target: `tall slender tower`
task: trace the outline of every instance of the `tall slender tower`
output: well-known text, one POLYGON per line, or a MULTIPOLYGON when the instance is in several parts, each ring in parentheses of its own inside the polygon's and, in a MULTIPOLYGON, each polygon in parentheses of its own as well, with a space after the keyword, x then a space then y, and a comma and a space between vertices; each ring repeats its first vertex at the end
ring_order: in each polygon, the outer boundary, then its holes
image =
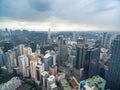
POLYGON ((59 35, 58 40, 58 55, 59 59, 58 63, 61 64, 62 64, 66 61, 67 61, 68 50, 65 40, 64 41, 64 36, 63 35, 59 35))
POLYGON ((105 78, 107 81, 107 88, 109 88, 111 90, 120 90, 120 35, 116 35, 118 36, 112 41, 111 47, 111 51, 112 53, 111 58, 109 62, 109 70, 104 73, 106 73, 105 78))
POLYGON ((49 27, 48 32, 48 43, 51 44, 51 31, 49 27))

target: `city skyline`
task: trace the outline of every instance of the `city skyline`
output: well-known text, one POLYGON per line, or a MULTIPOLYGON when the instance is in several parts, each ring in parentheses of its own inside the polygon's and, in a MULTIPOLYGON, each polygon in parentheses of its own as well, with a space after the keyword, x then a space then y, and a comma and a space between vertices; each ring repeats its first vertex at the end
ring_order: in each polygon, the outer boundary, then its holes
POLYGON ((115 31, 113 30, 119 31, 120 26, 119 25, 120 21, 119 20, 119 14, 120 16, 119 9, 120 1, 118 0, 100 0, 102 1, 92 0, 88 1, 84 0, 70 0, 72 1, 65 0, 67 1, 59 0, 52 0, 54 1, 46 0, 35 0, 37 1, 31 0, 17 0, 13 2, 14 1, 6 0, 1 0, 0 3, 0 29, 7 28, 5 27, 12 29, 26 29, 38 31, 45 31, 49 29, 47 28, 51 28, 51 31, 62 31, 66 30, 73 31, 99 31, 103 30, 110 31, 115 31))

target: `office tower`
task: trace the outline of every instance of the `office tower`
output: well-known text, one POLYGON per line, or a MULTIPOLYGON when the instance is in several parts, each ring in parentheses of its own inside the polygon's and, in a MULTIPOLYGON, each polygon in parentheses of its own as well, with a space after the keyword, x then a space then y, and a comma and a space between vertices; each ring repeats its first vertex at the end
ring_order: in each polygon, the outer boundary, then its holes
POLYGON ((49 66, 50 68, 53 64, 53 56, 51 56, 48 52, 42 59, 42 60, 44 63, 45 67, 45 71, 49 71, 49 66))
POLYGON ((13 61, 11 60, 13 60, 12 56, 8 51, 5 55, 5 66, 7 67, 8 73, 13 73, 13 61))
POLYGON ((53 50, 52 52, 51 50, 50 55, 53 56, 53 65, 56 65, 56 54, 53 50))
POLYGON ((94 46, 94 47, 99 48, 102 46, 101 43, 101 41, 100 40, 96 40, 94 46))
POLYGON ((112 41, 111 48, 111 55, 112 53, 109 63, 109 69, 104 73, 106 73, 105 78, 107 82, 107 88, 109 88, 111 90, 120 90, 120 35, 116 35, 118 36, 112 41))
POLYGON ((38 60, 39 59, 34 59, 30 61, 30 73, 31 77, 35 82, 37 79, 36 66, 37 66, 38 60))
POLYGON ((24 54, 24 44, 23 46, 22 44, 18 46, 18 55, 20 56, 24 54))
POLYGON ((20 75, 23 77, 29 77, 29 72, 28 68, 29 66, 28 57, 25 55, 20 55, 22 56, 18 56, 18 60, 20 71, 20 75))
POLYGON ((29 47, 25 46, 23 49, 23 53, 24 55, 28 55, 32 54, 32 49, 29 47))
POLYGON ((71 51, 71 55, 76 56, 77 52, 76 53, 76 48, 73 47, 71 51))
POLYGON ((80 72, 79 76, 80 74, 79 79, 82 80, 83 80, 85 76, 84 75, 84 68, 80 68, 80 72))
POLYGON ((84 77, 86 78, 91 77, 95 75, 98 75, 99 73, 99 68, 100 64, 99 66, 100 54, 100 49, 98 48, 89 48, 86 52, 85 58, 84 69, 84 77))
POLYGON ((107 32, 104 32, 103 35, 102 46, 105 47, 106 47, 107 39, 107 32))
POLYGON ((88 77, 92 77, 92 76, 100 74, 99 73, 99 67, 100 53, 100 49, 98 48, 92 48, 91 47, 90 52, 89 56, 90 54, 89 59, 90 59, 89 62, 89 66, 88 77))
POLYGON ((33 42, 32 43, 31 41, 30 46, 32 50, 32 52, 35 52, 37 48, 36 44, 33 42))
POLYGON ((50 46, 52 42, 51 39, 51 31, 49 27, 48 32, 48 42, 50 46))
POLYGON ((44 63, 38 63, 36 67, 37 79, 37 81, 40 81, 41 79, 41 74, 44 70, 44 63))
POLYGON ((3 51, 0 47, 0 54, 3 54, 3 51))
POLYGON ((14 47, 12 51, 13 51, 14 59, 15 61, 16 59, 16 63, 18 67, 18 61, 19 51, 18 47, 14 47))
POLYGON ((84 67, 85 60, 85 56, 87 48, 83 46, 77 46, 76 51, 77 52, 76 59, 76 68, 79 69, 84 67))
POLYGON ((78 37, 78 33, 74 31, 73 34, 73 38, 72 36, 73 41, 77 41, 76 40, 78 37))
POLYGON ((66 60, 67 62, 68 49, 64 39, 63 35, 60 35, 58 38, 58 63, 61 64, 63 64, 66 60))
POLYGON ((80 82, 80 86, 78 90, 105 90, 106 81, 104 79, 97 75, 98 76, 94 76, 91 78, 89 78, 80 82))
POLYGON ((80 36, 77 40, 77 45, 80 46, 84 46, 87 41, 85 37, 84 36, 80 36))
POLYGON ((4 50, 2 51, 6 52, 10 49, 14 48, 13 47, 13 44, 9 42, 5 42, 7 43, 4 43, 4 50))
POLYGON ((17 65, 16 52, 14 50, 10 50, 5 54, 8 54, 10 57, 10 59, 12 67, 16 67, 17 65))
POLYGON ((41 83, 43 87, 43 90, 45 90, 46 87, 47 89, 47 78, 49 77, 49 73, 47 71, 43 71, 42 73, 41 71, 41 78, 42 82, 41 83))
POLYGON ((3 65, 4 65, 3 54, 0 54, 0 70, 3 65))
POLYGON ((40 49, 37 49, 35 52, 35 56, 37 57, 41 55, 41 53, 40 49))
POLYGON ((75 67, 76 65, 76 56, 72 55, 71 54, 68 58, 69 63, 73 66, 71 67, 75 67))

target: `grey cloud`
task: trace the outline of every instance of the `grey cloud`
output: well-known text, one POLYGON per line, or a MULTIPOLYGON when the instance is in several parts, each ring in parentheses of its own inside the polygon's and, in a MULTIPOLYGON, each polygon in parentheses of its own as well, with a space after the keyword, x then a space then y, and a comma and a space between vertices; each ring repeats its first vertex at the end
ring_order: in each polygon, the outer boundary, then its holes
POLYGON ((51 10, 51 3, 52 5, 51 0, 28 0, 28 2, 29 2, 31 7, 39 11, 47 11, 51 10))
POLYGON ((65 20, 71 22, 80 24, 84 24, 101 27, 109 27, 120 28, 120 27, 118 24, 120 23, 119 19, 120 21, 120 0, 13 0, 15 1, 9 0, 0 0, 0 19, 4 17, 8 17, 12 19, 12 20, 16 20, 33 21, 44 21, 52 17, 54 17, 65 20))
POLYGON ((30 21, 43 21, 50 17, 50 13, 52 13, 48 10, 46 9, 50 9, 50 7, 47 2, 38 2, 38 0, 35 1, 37 2, 32 3, 34 2, 31 0, 32 1, 26 0, 14 0, 16 1, 8 0, 1 0, 0 3, 0 19, 7 17, 6 18, 8 17, 13 20, 17 20, 30 21), (33 3, 33 6, 31 6, 32 4, 33 3), (47 12, 42 12, 45 11, 47 12))

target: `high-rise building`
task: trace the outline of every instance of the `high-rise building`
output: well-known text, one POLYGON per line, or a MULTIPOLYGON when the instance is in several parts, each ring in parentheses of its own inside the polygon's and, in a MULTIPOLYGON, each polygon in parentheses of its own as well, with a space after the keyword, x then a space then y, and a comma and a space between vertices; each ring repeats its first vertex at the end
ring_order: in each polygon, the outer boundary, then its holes
POLYGON ((24 77, 29 77, 29 72, 28 68, 29 64, 28 61, 28 57, 25 55, 20 55, 22 56, 18 56, 18 60, 20 71, 20 75, 24 77))
POLYGON ((18 54, 19 56, 24 54, 24 44, 23 46, 22 44, 18 46, 18 54))
POLYGON ((75 67, 76 65, 76 56, 72 55, 71 54, 68 58, 69 63, 73 66, 71 67, 75 67))
POLYGON ((3 54, 3 51, 0 46, 0 54, 3 54))
POLYGON ((109 88, 111 90, 120 90, 120 35, 116 35, 118 36, 112 41, 111 48, 111 54, 112 52, 111 58, 109 62, 109 69, 105 72, 106 74, 105 73, 105 78, 107 82, 107 88, 109 88))
POLYGON ((52 52, 51 50, 50 55, 54 56, 53 57, 53 65, 56 65, 56 54, 53 50, 52 52))
POLYGON ((3 54, 0 54, 0 68, 4 65, 3 54))
POLYGON ((49 73, 47 71, 43 71, 42 73, 41 71, 41 78, 42 82, 41 83, 43 87, 43 90, 45 90, 46 87, 47 89, 47 78, 49 77, 49 73))
POLYGON ((8 50, 13 48, 13 44, 9 42, 5 42, 7 43, 4 43, 4 52, 7 52, 8 50))
POLYGON ((41 74, 44 70, 44 63, 38 63, 36 67, 37 79, 37 81, 40 81, 41 79, 41 74))
POLYGON ((32 43, 31 41, 30 46, 32 50, 32 52, 35 52, 37 48, 36 44, 33 42, 32 43))
POLYGON ((5 66, 7 67, 8 73, 13 73, 13 65, 14 61, 13 63, 13 57, 11 53, 9 52, 8 51, 5 55, 5 66))
POLYGON ((76 59, 76 68, 79 69, 84 67, 85 60, 85 56, 87 48, 83 46, 77 46, 76 51, 77 52, 76 59))
POLYGON ((14 51, 10 50, 5 54, 9 55, 11 64, 12 67, 16 67, 17 65, 17 63, 16 54, 14 50, 12 50, 14 51))
POLYGON ((90 58, 89 62, 89 66, 88 77, 92 77, 92 76, 100 74, 99 73, 99 67, 100 53, 100 49, 98 48, 92 48, 90 49, 90 53, 89 60, 90 58))
POLYGON ((98 75, 99 73, 99 67, 100 53, 100 49, 98 48, 89 48, 86 52, 85 59, 84 68, 83 66, 84 70, 84 77, 86 78, 91 77, 95 75, 98 75))
POLYGON ((106 47, 107 41, 107 32, 104 32, 103 35, 102 46, 105 47, 106 47))
POLYGON ((34 59, 30 61, 30 73, 31 77, 35 82, 37 79, 36 66, 37 66, 38 60, 39 59, 34 59))
POLYGON ((49 27, 48 32, 48 42, 51 46, 52 41, 51 40, 51 31, 49 27))
POLYGON ((58 59, 59 57, 58 62, 59 64, 63 64, 66 60, 67 62, 68 49, 65 41, 63 35, 60 35, 58 38, 58 59))
POLYGON ((80 85, 79 90, 105 90, 106 81, 104 79, 97 75, 98 76, 94 76, 91 78, 89 78, 80 82, 80 85))
POLYGON ((53 56, 51 56, 48 52, 42 59, 42 60, 44 63, 45 67, 45 71, 49 71, 49 66, 50 68, 53 64, 53 56))
POLYGON ((24 46, 23 53, 24 55, 28 55, 32 54, 32 49, 31 48, 26 46, 25 48, 24 46))

